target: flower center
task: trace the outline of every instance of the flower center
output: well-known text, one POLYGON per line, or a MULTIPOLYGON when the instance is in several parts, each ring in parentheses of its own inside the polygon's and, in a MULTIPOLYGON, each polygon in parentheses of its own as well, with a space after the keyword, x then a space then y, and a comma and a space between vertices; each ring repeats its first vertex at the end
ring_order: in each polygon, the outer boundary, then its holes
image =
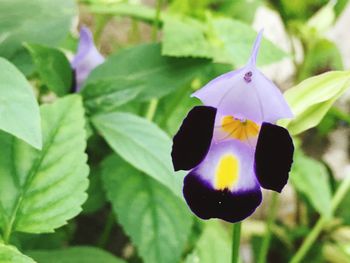
POLYGON ((250 83, 252 80, 252 75, 253 75, 251 71, 248 71, 246 74, 245 72, 244 79, 246 83, 250 83))
POLYGON ((250 120, 241 120, 237 119, 232 116, 225 116, 221 119, 222 129, 222 130, 228 133, 229 137, 242 141, 245 141, 252 137, 257 137, 259 133, 259 125, 254 122, 250 120))
POLYGON ((239 163, 237 159, 234 155, 230 154, 227 154, 222 157, 219 162, 216 169, 215 180, 215 189, 219 190, 230 189, 236 184, 239 178, 239 163))

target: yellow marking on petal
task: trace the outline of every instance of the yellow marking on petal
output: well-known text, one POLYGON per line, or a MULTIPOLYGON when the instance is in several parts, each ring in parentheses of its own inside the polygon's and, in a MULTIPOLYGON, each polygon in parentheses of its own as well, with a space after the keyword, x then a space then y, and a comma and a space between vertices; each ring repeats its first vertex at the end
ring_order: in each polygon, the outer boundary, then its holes
POLYGON ((229 134, 229 137, 243 141, 247 140, 252 137, 257 137, 259 132, 259 125, 254 122, 250 120, 242 121, 231 116, 224 116, 221 121, 223 131, 224 131, 229 134))
POLYGON ((215 189, 218 190, 231 189, 237 182, 239 178, 239 162, 235 156, 231 154, 227 154, 221 158, 216 169, 215 178, 215 189))

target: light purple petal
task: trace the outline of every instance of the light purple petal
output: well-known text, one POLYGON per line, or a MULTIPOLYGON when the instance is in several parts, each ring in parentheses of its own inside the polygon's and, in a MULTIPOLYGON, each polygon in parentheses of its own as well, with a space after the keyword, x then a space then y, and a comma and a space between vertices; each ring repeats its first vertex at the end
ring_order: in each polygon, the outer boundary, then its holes
POLYGON ((228 115, 251 120, 257 123, 268 122, 275 123, 278 119, 292 118, 293 115, 280 90, 257 69, 255 65, 257 55, 262 35, 262 31, 260 31, 255 42, 251 56, 246 66, 242 68, 222 75, 211 81, 201 89, 192 94, 192 96, 199 98, 204 105, 217 108, 218 112, 223 115, 228 115))
POLYGON ((77 84, 76 91, 80 90, 81 86, 92 70, 99 65, 104 62, 104 58, 99 52, 96 48, 94 44, 92 34, 88 28, 83 26, 80 31, 80 39, 77 52, 71 63, 72 67, 75 71, 76 82, 77 84))

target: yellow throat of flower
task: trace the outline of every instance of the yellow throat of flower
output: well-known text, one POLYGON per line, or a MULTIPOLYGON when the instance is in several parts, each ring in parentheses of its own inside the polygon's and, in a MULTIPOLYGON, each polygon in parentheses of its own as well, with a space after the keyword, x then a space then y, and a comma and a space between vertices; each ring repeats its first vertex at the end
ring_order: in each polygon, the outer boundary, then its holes
POLYGON ((236 119, 232 116, 224 116, 221 120, 222 130, 227 133, 228 133, 230 138, 236 139, 241 141, 245 141, 253 137, 257 137, 259 132, 259 125, 254 122, 250 120, 242 121, 238 119, 236 119))

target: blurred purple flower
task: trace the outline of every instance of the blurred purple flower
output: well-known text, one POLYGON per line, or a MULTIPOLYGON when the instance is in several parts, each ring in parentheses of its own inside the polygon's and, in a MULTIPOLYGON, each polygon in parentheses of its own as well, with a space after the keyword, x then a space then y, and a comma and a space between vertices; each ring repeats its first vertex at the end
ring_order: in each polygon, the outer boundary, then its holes
POLYGON ((83 26, 80 31, 80 38, 77 52, 71 62, 71 65, 74 71, 75 77, 75 88, 74 86, 75 92, 80 91, 82 85, 92 70, 99 65, 104 62, 104 58, 99 52, 96 48, 93 41, 92 33, 87 27, 83 26))
POLYGON ((184 120, 173 140, 172 159, 175 170, 190 170, 184 180, 183 193, 188 205, 195 215, 203 219, 218 218, 231 222, 241 221, 252 214, 262 201, 261 187, 280 192, 286 184, 293 159, 294 148, 292 140, 287 130, 274 124, 278 119, 294 117, 292 112, 277 87, 256 68, 256 59, 262 36, 261 31, 255 42, 251 56, 246 66, 240 69, 224 74, 213 80, 192 95, 198 98, 203 102, 204 106, 197 106, 192 109, 184 120))

